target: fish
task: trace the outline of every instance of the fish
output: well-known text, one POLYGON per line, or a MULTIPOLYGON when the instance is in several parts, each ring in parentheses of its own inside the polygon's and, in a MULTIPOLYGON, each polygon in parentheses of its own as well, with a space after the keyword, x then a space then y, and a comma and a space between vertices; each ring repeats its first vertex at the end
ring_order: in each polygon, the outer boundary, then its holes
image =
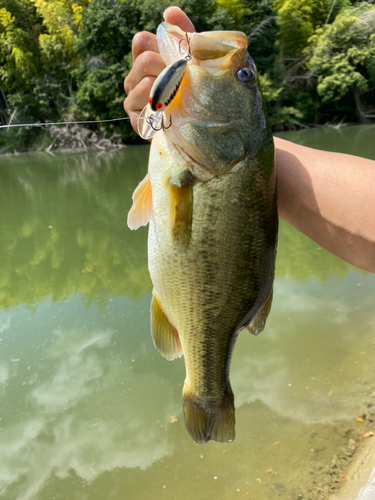
POLYGON ((212 441, 230 444, 235 438, 235 414, 234 397, 229 378, 231 357, 239 332, 246 328, 255 335, 263 331, 272 301, 278 226, 275 155, 273 140, 261 91, 256 67, 248 51, 246 34, 240 32, 224 31, 186 33, 165 21, 157 28, 157 44, 166 67, 181 59, 187 61, 179 86, 163 111, 167 120, 173 118, 171 126, 153 130, 147 175, 133 193, 133 205, 128 215, 128 225, 132 230, 149 223, 148 240, 148 264, 153 286, 150 317, 153 343, 161 355, 168 360, 184 357, 186 373, 183 389, 183 410, 186 429, 195 443, 202 444, 212 441))

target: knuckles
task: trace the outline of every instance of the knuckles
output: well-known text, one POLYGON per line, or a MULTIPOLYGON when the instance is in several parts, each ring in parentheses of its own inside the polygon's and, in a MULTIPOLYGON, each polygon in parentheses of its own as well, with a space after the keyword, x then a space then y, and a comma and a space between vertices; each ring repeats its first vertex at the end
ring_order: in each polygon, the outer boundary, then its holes
POLYGON ((131 121, 132 126, 137 132, 137 121, 144 99, 146 105, 149 94, 149 92, 156 77, 165 66, 159 54, 155 35, 146 31, 135 33, 132 43, 133 63, 131 70, 124 81, 124 89, 127 96, 123 104, 126 112, 129 116, 131 121))
POLYGON ((132 47, 133 57, 135 60, 137 56, 143 52, 150 50, 154 50, 157 48, 156 39, 155 35, 151 33, 146 31, 142 31, 135 34, 132 41, 132 47))
POLYGON ((156 77, 165 66, 163 62, 159 53, 152 51, 146 51, 141 53, 133 63, 132 69, 124 81, 124 88, 127 95, 145 78, 149 77, 156 77))

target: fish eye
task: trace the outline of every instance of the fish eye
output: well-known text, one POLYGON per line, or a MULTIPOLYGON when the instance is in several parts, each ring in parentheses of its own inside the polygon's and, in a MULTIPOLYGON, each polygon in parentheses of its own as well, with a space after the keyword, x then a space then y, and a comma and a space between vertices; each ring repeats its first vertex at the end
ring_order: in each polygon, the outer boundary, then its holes
POLYGON ((247 67, 246 67, 239 69, 236 74, 236 76, 239 82, 242 83, 248 83, 252 81, 255 77, 255 72, 251 69, 247 67))

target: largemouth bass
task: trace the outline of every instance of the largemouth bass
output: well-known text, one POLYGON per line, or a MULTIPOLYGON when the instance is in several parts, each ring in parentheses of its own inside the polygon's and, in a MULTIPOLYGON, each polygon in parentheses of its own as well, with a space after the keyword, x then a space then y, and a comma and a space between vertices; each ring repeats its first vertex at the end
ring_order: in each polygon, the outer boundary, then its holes
POLYGON ((262 331, 271 306, 277 238, 276 178, 273 141, 254 63, 247 50, 247 36, 239 32, 184 33, 177 27, 164 23, 158 27, 157 39, 160 52, 166 66, 186 56, 186 68, 172 101, 164 111, 170 128, 161 127, 152 140, 148 174, 133 194, 133 205, 128 218, 129 227, 134 229, 149 222, 148 255, 150 273, 154 287, 151 306, 151 332, 155 348, 168 360, 184 355, 186 375, 183 391, 183 406, 186 428, 196 444, 210 441, 231 442, 235 439, 235 421, 234 398, 229 378, 231 356, 238 333, 246 327, 255 335, 262 331))

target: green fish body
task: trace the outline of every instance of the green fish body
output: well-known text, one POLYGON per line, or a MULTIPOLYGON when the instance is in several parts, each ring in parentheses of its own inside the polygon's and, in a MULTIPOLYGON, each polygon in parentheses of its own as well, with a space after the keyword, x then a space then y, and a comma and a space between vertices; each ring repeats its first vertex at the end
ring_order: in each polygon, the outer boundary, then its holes
POLYGON ((163 23, 158 30, 159 48, 166 64, 181 56, 181 45, 188 47, 191 57, 177 94, 165 113, 172 118, 172 127, 155 133, 150 152, 149 173, 136 191, 133 208, 129 216, 129 225, 134 228, 149 221, 149 268, 154 288, 151 309, 151 330, 155 347, 168 360, 184 355, 186 370, 186 377, 183 390, 183 405, 186 428, 196 444, 210 441, 231 442, 235 436, 234 398, 229 379, 231 354, 239 332, 246 327, 256 335, 262 330, 271 306, 277 238, 276 176, 272 135, 268 125, 255 66, 247 51, 247 37, 239 32, 216 32, 197 34, 185 34, 176 27, 163 23))

